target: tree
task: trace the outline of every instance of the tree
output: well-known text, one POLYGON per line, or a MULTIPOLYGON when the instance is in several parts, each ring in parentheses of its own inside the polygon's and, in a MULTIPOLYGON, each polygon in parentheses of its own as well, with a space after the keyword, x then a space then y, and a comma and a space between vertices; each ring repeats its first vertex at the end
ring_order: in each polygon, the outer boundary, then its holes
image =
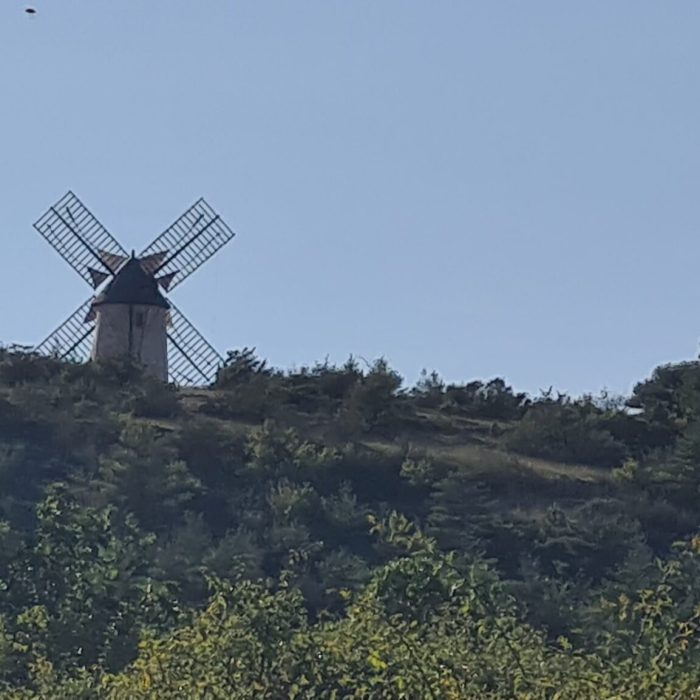
POLYGON ((30 664, 45 658, 54 668, 69 672, 93 664, 101 664, 104 669, 120 669, 135 655, 139 632, 144 626, 162 630, 176 618, 167 588, 151 580, 148 574, 148 551, 154 539, 140 532, 132 518, 120 522, 113 508, 98 509, 82 507, 62 485, 49 488, 48 496, 38 505, 36 530, 20 548, 15 545, 16 554, 6 569, 1 606, 15 613, 6 623, 5 634, 11 641, 12 664, 5 664, 5 679, 26 677, 30 664))

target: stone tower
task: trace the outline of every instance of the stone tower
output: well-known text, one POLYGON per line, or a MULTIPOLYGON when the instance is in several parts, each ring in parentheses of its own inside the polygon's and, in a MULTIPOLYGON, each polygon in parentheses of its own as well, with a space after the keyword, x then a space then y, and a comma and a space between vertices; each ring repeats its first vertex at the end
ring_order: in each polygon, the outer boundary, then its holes
POLYGON ((147 271, 149 267, 132 254, 101 293, 93 301, 91 310, 96 322, 91 359, 96 360, 121 356, 129 356, 142 365, 149 374, 164 381, 168 379, 167 329, 169 304, 158 289, 158 281, 147 271))

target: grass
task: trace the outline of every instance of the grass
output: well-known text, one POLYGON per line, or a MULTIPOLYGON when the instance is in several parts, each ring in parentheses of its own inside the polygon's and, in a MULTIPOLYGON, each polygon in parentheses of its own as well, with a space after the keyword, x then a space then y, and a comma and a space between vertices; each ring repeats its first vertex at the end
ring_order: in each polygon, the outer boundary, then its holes
MULTIPOLYGON (((465 472, 477 482, 486 484, 504 511, 541 513, 553 500, 573 506, 613 489, 611 471, 580 464, 571 464, 519 455, 506 450, 498 443, 498 435, 509 427, 507 423, 452 416, 430 410, 421 410, 418 415, 419 423, 399 424, 394 433, 381 435, 368 435, 358 441, 364 448, 399 460, 405 455, 430 458, 445 474, 455 469, 465 472)), ((202 409, 205 403, 215 397, 216 390, 186 389, 179 394, 184 413, 178 420, 182 425, 194 417, 213 423, 228 434, 243 437, 263 421, 221 418, 205 414, 202 409)), ((332 417, 319 414, 309 415, 290 408, 278 413, 275 420, 282 427, 294 427, 306 439, 333 444, 332 417)))

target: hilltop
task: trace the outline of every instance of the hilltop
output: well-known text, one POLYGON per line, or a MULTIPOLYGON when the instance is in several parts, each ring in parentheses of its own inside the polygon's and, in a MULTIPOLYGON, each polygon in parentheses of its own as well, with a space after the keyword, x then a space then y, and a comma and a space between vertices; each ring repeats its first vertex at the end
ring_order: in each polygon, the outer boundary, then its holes
MULTIPOLYGON (((697 503, 700 478, 700 365, 694 362, 660 367, 625 399, 608 397, 526 396, 499 379, 447 385, 433 372, 409 388, 383 359, 364 367, 352 359, 340 367, 323 363, 293 371, 272 369, 250 349, 231 352, 213 387, 178 388, 155 381, 129 363, 73 364, 9 349, 0 351, 0 515, 3 543, 0 554, 1 676, 9 697, 65 688, 65 697, 89 696, 101 682, 114 697, 132 697, 129 683, 154 682, 152 697, 168 697, 174 687, 149 666, 162 638, 168 649, 164 663, 179 664, 177 635, 195 634, 198 624, 210 625, 211 605, 245 605, 246 636, 254 616, 267 631, 249 642, 261 653, 282 633, 286 650, 320 635, 377 635, 376 660, 370 648, 359 668, 338 650, 338 668, 312 681, 308 672, 285 666, 285 697, 331 697, 329 688, 353 687, 366 674, 384 694, 336 697, 399 697, 397 681, 383 677, 405 664, 422 670, 404 697, 473 697, 501 696, 499 684, 529 692, 546 680, 512 668, 514 653, 522 664, 569 664, 550 649, 558 644, 574 645, 577 654, 598 654, 604 631, 611 652, 590 658, 578 671, 599 673, 614 689, 628 674, 620 669, 634 659, 639 678, 647 671, 645 655, 618 645, 628 631, 615 628, 622 592, 630 606, 637 591, 661 585, 658 562, 684 572, 700 525, 697 503), (495 630, 492 642, 504 656, 493 677, 467 680, 455 669, 438 672, 409 658, 389 661, 396 639, 380 623, 385 617, 421 645, 448 652, 453 605, 474 593, 474 576, 490 582, 488 596, 470 603, 495 630), (687 554, 674 554, 674 542, 691 542, 687 554), (513 639, 498 631, 504 623, 513 639)), ((219 672, 208 669, 222 697, 283 697, 267 677, 277 660, 259 666, 241 660, 238 696, 224 690, 219 672)), ((671 626, 690 623, 690 603, 700 595, 694 579, 681 601, 662 604, 671 626)), ((694 632, 673 663, 684 684, 698 654, 694 632)), ((572 686, 568 697, 588 697, 581 688, 572 686)), ((644 607, 631 616, 644 628, 644 607)), ((195 661, 188 684, 201 680, 195 661)), ((291 651, 290 664, 304 666, 298 653, 291 651)), ((476 645, 471 664, 488 650, 476 645)))

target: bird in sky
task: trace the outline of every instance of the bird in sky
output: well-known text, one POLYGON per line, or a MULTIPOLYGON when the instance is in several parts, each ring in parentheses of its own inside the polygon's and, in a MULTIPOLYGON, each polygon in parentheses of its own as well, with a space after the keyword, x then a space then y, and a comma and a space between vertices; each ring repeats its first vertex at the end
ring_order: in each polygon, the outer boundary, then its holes
POLYGON ((37 14, 36 13, 36 9, 32 7, 26 7, 25 9, 25 13, 31 15, 37 14))

